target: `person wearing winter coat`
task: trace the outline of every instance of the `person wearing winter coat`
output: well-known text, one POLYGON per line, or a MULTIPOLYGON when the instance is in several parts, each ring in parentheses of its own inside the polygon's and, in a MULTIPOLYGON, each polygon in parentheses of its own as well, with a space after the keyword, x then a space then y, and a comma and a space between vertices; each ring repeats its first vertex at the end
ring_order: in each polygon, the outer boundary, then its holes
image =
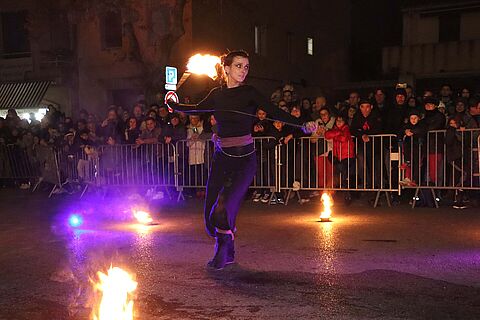
MULTIPOLYGON (((340 176, 340 188, 349 188, 354 187, 355 167, 355 149, 354 142, 344 116, 337 116, 334 127, 324 133, 327 140, 333 140, 333 161, 336 175, 340 176)), ((345 199, 346 204, 350 204, 351 200, 350 192, 346 192, 345 199)))

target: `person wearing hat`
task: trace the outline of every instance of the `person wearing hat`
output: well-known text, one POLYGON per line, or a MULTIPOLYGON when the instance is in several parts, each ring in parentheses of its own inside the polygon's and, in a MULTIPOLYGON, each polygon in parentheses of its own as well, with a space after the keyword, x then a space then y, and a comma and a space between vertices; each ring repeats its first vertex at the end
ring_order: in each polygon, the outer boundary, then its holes
POLYGON ((352 135, 357 138, 358 149, 357 153, 359 174, 359 180, 363 182, 365 188, 380 187, 380 175, 375 173, 381 172, 381 154, 378 152, 373 153, 374 150, 381 150, 382 147, 380 139, 376 139, 374 147, 374 140, 369 136, 381 133, 382 127, 382 120, 378 112, 372 112, 373 104, 368 100, 359 100, 360 112, 356 113, 352 121, 351 130, 352 135), (365 167, 367 171, 363 171, 365 167), (374 181, 372 178, 374 175, 374 181))
POLYGON ((187 138, 187 130, 180 120, 180 117, 178 113, 170 113, 170 119, 169 124, 165 126, 164 131, 160 140, 165 142, 166 144, 170 144, 170 143, 174 144, 178 141, 183 140, 187 138))
POLYGON ((446 118, 444 114, 437 109, 439 102, 435 97, 426 97, 424 100, 425 115, 422 121, 422 125, 426 128, 427 132, 428 144, 426 144, 429 164, 428 167, 429 168, 426 182, 435 185, 440 185, 443 181, 443 160, 444 138, 443 133, 435 132, 430 132, 436 130, 441 130, 445 128, 446 118))
POLYGON ((399 139, 403 140, 403 157, 405 166, 401 167, 405 170, 404 179, 399 183, 404 185, 413 186, 417 185, 420 181, 420 174, 424 156, 423 149, 421 151, 420 146, 425 141, 426 130, 420 118, 421 114, 418 110, 413 109, 409 111, 408 122, 403 126, 401 134, 399 135, 399 139))

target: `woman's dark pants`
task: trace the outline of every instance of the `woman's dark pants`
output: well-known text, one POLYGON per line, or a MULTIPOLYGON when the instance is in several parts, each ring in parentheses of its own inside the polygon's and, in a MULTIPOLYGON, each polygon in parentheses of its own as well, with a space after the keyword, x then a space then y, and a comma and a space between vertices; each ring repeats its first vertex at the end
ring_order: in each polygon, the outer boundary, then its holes
POLYGON ((223 153, 239 156, 247 154, 254 150, 254 144, 242 147, 223 148, 223 152, 217 148, 214 153, 207 184, 206 198, 204 211, 206 231, 212 237, 216 236, 215 228, 234 231, 235 227, 236 219, 240 206, 256 172, 257 161, 255 152, 243 157, 232 157, 223 153))

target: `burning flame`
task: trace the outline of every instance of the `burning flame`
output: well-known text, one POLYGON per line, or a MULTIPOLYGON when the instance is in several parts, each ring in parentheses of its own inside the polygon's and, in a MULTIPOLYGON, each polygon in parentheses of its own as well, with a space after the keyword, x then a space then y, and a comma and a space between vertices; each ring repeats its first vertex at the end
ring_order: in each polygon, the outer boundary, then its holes
POLYGON ((93 320, 133 320, 133 304, 132 293, 137 289, 137 284, 127 272, 120 268, 111 266, 107 273, 99 272, 97 274, 99 282, 94 284, 94 290, 102 292, 102 298, 97 310, 94 309, 93 320))
POLYGON ((323 205, 323 211, 321 212, 320 219, 322 220, 326 220, 330 219, 332 211, 331 212, 331 208, 333 204, 333 200, 329 193, 325 192, 324 192, 321 197, 321 201, 323 205))
POLYGON ((140 224, 148 224, 153 222, 153 220, 151 216, 148 212, 139 210, 134 210, 134 216, 140 224))
POLYGON ((221 63, 220 57, 207 54, 205 55, 197 54, 189 58, 187 65, 187 72, 196 74, 201 75, 206 75, 215 80, 217 76, 216 66, 221 63))

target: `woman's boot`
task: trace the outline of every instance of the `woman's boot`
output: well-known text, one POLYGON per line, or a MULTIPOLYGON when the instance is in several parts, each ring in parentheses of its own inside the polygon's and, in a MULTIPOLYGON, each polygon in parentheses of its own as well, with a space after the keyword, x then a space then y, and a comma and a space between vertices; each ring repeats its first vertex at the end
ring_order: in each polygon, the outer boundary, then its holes
POLYGON ((216 232, 216 236, 215 237, 216 241, 215 248, 215 253, 213 259, 208 262, 207 266, 216 270, 220 270, 224 268, 228 264, 232 263, 232 252, 234 255, 233 242, 233 234, 228 234, 216 232))

